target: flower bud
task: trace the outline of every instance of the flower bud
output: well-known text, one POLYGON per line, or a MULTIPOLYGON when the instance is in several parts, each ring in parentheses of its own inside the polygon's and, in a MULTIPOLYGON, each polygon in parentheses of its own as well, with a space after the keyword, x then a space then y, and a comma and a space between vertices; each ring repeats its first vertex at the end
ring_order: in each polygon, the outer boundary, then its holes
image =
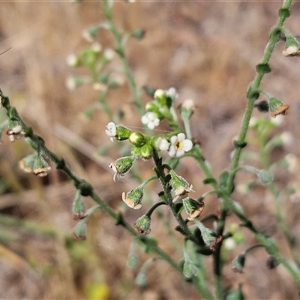
POLYGON ((40 177, 42 177, 46 176, 50 173, 51 169, 51 168, 47 162, 41 155, 37 155, 37 156, 34 161, 32 166, 33 172, 36 175, 40 177))
POLYGON ((182 103, 181 107, 181 111, 180 109, 181 116, 183 120, 189 120, 193 114, 194 113, 195 105, 193 100, 191 99, 187 99, 182 103))
POLYGON ((143 134, 139 132, 133 132, 129 137, 129 141, 134 145, 139 147, 143 146, 146 142, 147 140, 143 134))
POLYGON ((146 214, 137 219, 136 222, 134 224, 134 228, 141 234, 142 234, 146 235, 150 233, 151 229, 150 227, 151 225, 151 218, 146 214))
POLYGON ((200 215, 204 208, 204 202, 199 202, 191 198, 187 197, 188 198, 183 199, 183 205, 186 212, 189 216, 188 219, 190 220, 194 219, 200 215))
POLYGON ((285 29, 286 41, 285 45, 287 47, 283 50, 282 54, 287 57, 298 56, 300 55, 300 45, 298 39, 291 34, 291 33, 286 30, 285 29))
POLYGON ((214 250, 214 246, 220 241, 220 238, 216 238, 216 236, 214 232, 210 229, 204 226, 201 222, 194 220, 194 221, 196 225, 199 229, 201 233, 202 238, 204 242, 208 247, 209 245, 211 249, 214 250))
POLYGON ((79 190, 77 190, 76 193, 73 203, 72 208, 73 218, 74 220, 78 220, 82 219, 86 217, 85 211, 85 207, 81 197, 81 191, 79 190))
POLYGON ((29 173, 33 172, 33 164, 36 159, 38 155, 37 153, 33 153, 23 158, 23 159, 19 161, 19 165, 20 169, 27 173, 29 173))
POLYGON ((281 114, 286 115, 289 107, 288 105, 284 105, 283 102, 278 99, 274 97, 271 97, 267 100, 269 100, 269 106, 271 114, 271 115, 274 119, 276 116, 281 114))
POLYGON ((73 229, 73 233, 72 235, 75 240, 85 240, 86 238, 86 220, 84 219, 80 221, 79 221, 73 229))
POLYGON ((125 194, 125 192, 122 193, 122 200, 131 208, 136 209, 140 209, 142 206, 142 204, 141 204, 144 193, 143 192, 144 186, 142 183, 141 185, 125 194))
POLYGON ((141 157, 145 160, 147 160, 151 158, 153 154, 153 149, 151 145, 149 144, 145 144, 145 145, 141 147, 141 157))
POLYGON ((190 192, 194 190, 192 190, 192 185, 188 185, 190 184, 182 177, 178 175, 173 170, 170 171, 171 178, 170 183, 174 192, 175 196, 174 200, 173 198, 173 202, 174 202, 180 199, 181 199, 185 196, 190 192))
POLYGON ((21 125, 17 124, 12 126, 13 125, 8 126, 10 127, 6 132, 9 137, 10 141, 13 142, 18 139, 22 138, 23 137, 25 133, 21 125))
POLYGON ((135 157, 131 156, 125 156, 127 157, 122 157, 117 160, 113 163, 109 164, 109 166, 115 173, 113 179, 115 181, 117 181, 120 177, 122 178, 131 168, 132 167, 135 160, 135 157))
POLYGON ((243 269, 245 264, 246 257, 245 253, 238 255, 232 262, 232 270, 235 272, 239 273, 243 273, 243 269))
POLYGON ((117 140, 120 141, 127 140, 130 136, 132 133, 132 131, 126 127, 122 125, 117 125, 113 122, 109 122, 107 126, 106 127, 106 133, 110 138, 111 141, 117 140))

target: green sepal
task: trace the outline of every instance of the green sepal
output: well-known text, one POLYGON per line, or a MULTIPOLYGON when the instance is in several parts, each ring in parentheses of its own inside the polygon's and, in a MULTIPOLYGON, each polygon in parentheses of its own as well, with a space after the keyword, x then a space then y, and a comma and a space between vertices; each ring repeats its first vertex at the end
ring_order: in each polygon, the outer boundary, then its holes
POLYGON ((227 186, 227 181, 229 176, 229 172, 228 171, 224 171, 220 174, 219 178, 220 186, 225 187, 227 186))

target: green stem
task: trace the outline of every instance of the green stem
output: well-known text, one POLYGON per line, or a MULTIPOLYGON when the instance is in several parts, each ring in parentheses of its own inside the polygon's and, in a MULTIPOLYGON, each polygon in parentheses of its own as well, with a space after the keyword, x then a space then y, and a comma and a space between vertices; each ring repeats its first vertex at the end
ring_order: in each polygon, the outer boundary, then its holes
POLYGON ((144 112, 142 105, 140 92, 136 85, 134 77, 132 73, 127 59, 125 53, 125 51, 123 43, 122 35, 117 29, 113 18, 111 4, 109 4, 109 0, 103 0, 104 6, 104 12, 110 27, 110 29, 114 37, 116 44, 116 49, 119 56, 122 62, 125 74, 126 74, 127 79, 130 90, 134 98, 134 103, 138 110, 141 116, 144 112))
MULTIPOLYGON (((257 99, 257 93, 259 90, 260 85, 265 74, 267 73, 266 68, 258 68, 259 64, 257 67, 257 73, 250 87, 249 88, 247 97, 248 101, 244 116, 242 122, 240 133, 239 133, 234 154, 231 165, 231 171, 237 169, 240 159, 242 149, 242 145, 245 143, 245 139, 248 131, 250 119, 254 108, 254 104, 257 99)), ((265 48, 264 54, 261 65, 268 65, 276 44, 278 42, 279 38, 280 31, 285 21, 288 16, 287 14, 281 13, 279 18, 277 22, 270 35, 269 41, 265 48)), ((235 172, 231 172, 227 182, 228 193, 232 190, 235 176, 235 172)), ((281 8, 289 11, 290 7, 292 3, 292 0, 285 0, 281 8)))

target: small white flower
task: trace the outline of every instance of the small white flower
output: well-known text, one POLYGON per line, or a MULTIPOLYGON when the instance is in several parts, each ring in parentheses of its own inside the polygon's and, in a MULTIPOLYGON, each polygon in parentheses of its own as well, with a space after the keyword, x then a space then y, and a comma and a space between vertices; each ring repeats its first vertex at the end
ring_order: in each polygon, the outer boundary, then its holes
POLYGON ((192 99, 185 99, 182 104, 182 107, 184 107, 188 109, 194 109, 195 105, 194 100, 192 99))
POLYGON ((154 98, 158 98, 165 94, 165 91, 161 89, 157 89, 154 94, 154 98))
POLYGON ((116 126, 114 122, 109 122, 107 126, 106 127, 105 133, 109 136, 111 141, 113 142, 115 139, 117 132, 116 126))
POLYGON ((234 239, 233 238, 229 238, 224 241, 224 246, 226 250, 230 251, 236 248, 237 245, 234 239))
POLYGON ((188 139, 185 138, 185 134, 184 133, 180 133, 175 136, 172 136, 170 142, 171 140, 171 144, 169 150, 169 155, 172 157, 179 157, 183 155, 184 155, 184 153, 189 151, 192 149, 193 145, 192 141, 188 139))
POLYGON ((142 123, 148 126, 148 128, 152 130, 159 125, 160 121, 156 114, 152 112, 147 112, 143 117, 142 115, 142 120, 141 118, 142 123))
POLYGON ((156 143, 156 146, 158 150, 163 151, 167 151, 169 148, 170 144, 166 139, 159 137, 156 143))
POLYGON ((73 67, 77 65, 78 61, 78 59, 76 55, 74 54, 69 54, 66 59, 66 62, 68 66, 73 66, 73 67))
POLYGON ((115 55, 115 51, 113 49, 109 48, 105 49, 104 53, 104 57, 108 60, 109 60, 109 61, 113 59, 115 55))

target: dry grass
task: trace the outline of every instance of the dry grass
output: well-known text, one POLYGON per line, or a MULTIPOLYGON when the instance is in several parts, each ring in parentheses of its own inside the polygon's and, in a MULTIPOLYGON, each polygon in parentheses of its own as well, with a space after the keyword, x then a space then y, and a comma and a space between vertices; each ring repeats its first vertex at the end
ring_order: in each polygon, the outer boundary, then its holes
MULTIPOLYGON (((259 62, 271 27, 276 22, 279 3, 185 2, 164 3, 139 1, 134 4, 117 2, 114 11, 118 25, 126 30, 142 27, 147 31, 143 41, 131 41, 128 46, 127 55, 138 84, 166 88, 174 86, 179 90, 180 101, 191 97, 197 102, 197 110, 193 118, 193 135, 203 145, 203 151, 217 174, 229 165, 233 137, 237 134, 246 100, 246 90, 255 73, 255 64, 259 62)), ((88 241, 74 244, 68 237, 74 225, 70 211, 74 190, 66 178, 55 171, 45 180, 22 174, 17 168, 17 161, 30 151, 21 141, 10 145, 6 139, 0 149, 1 165, 0 169, 2 194, 0 202, 1 213, 29 223, 3 226, 0 248, 0 299, 72 299, 89 297, 87 292, 94 284, 107 286, 111 299, 194 299, 199 297, 193 288, 163 262, 155 263, 149 273, 149 286, 139 290, 133 283, 137 270, 131 270, 125 264, 132 238, 121 228, 117 228, 107 216, 98 212, 89 222, 88 241)), ((112 161, 107 157, 100 158, 95 155, 97 147, 109 142, 103 131, 108 119, 102 112, 96 112, 91 120, 84 119, 82 111, 97 100, 97 94, 89 85, 70 93, 65 87, 65 79, 73 70, 65 65, 67 54, 80 51, 86 44, 80 34, 85 28, 104 18, 100 4, 88 2, 83 4, 59 3, 27 3, 11 2, 1 4, 0 17, 1 50, 13 48, 1 57, 1 88, 26 120, 45 140, 50 149, 66 159, 76 173, 92 182, 101 196, 117 210, 122 209, 120 193, 134 186, 132 180, 114 184, 106 166, 112 161)), ((230 270, 230 264, 225 266, 226 282, 228 287, 243 283, 246 296, 250 299, 291 299, 296 297, 297 290, 282 266, 270 272, 265 266, 267 255, 260 249, 248 257, 245 275, 237 275, 230 270)), ((279 131, 287 130, 295 137, 293 145, 277 152, 280 158, 291 152, 299 159, 299 108, 298 101, 300 73, 299 59, 286 59, 281 56, 282 44, 276 48, 271 64, 273 71, 263 82, 263 87, 290 104, 290 111, 279 131)), ((249 195, 234 194, 235 199, 245 205, 245 211, 261 229, 273 225, 272 235, 279 238, 284 255, 291 255, 276 226, 272 201, 265 189, 255 188, 249 195)), ((141 126, 133 107, 128 89, 125 85, 109 94, 108 102, 111 107, 120 107, 126 112, 124 122, 128 126, 141 126)), ((208 189, 202 183, 203 175, 191 160, 187 160, 179 171, 193 183, 198 194, 208 189)), ((165 230, 155 223, 151 233, 162 243, 162 248, 173 253, 175 258, 180 259, 165 230)), ((298 203, 287 199, 283 209, 289 217, 289 222, 295 235, 299 227, 298 203)), ((299 182, 299 173, 280 174, 278 181, 282 187, 299 182)), ((299 4, 295 4, 288 24, 292 31, 299 35, 296 16, 300 9, 299 4)), ((113 39, 107 31, 99 35, 99 43, 113 48, 113 39)), ((207 213, 217 210, 217 200, 212 197, 205 209, 207 213)), ((141 213, 127 211, 125 216, 132 223, 141 213)), ((151 169, 149 162, 141 175, 146 178, 151 169)), ((175 220, 164 210, 164 217, 173 225, 175 220)), ((250 236, 241 250, 255 242, 250 236)), ((115 159, 119 154, 111 148, 109 155, 115 159)), ((148 257, 140 252, 142 262, 148 257)), ((243 181, 243 173, 237 180, 243 181)))

